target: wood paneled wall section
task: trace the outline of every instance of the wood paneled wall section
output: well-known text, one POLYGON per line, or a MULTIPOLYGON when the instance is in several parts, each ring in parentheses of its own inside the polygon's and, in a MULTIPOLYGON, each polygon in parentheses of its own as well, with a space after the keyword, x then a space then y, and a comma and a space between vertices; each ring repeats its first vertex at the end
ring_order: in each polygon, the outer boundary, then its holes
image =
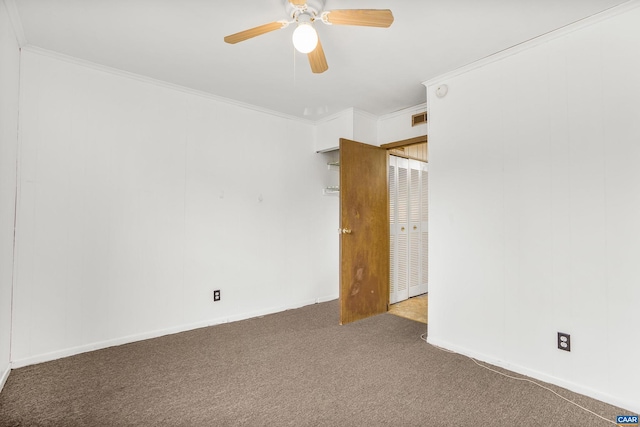
POLYGON ((389 153, 394 155, 423 161, 428 162, 427 144, 426 142, 402 147, 393 148, 389 150, 389 153))

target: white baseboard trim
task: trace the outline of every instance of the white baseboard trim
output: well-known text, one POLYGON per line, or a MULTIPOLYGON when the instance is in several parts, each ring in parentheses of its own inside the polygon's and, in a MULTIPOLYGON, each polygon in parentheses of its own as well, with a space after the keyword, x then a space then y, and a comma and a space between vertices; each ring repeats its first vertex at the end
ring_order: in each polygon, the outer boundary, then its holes
POLYGON ((285 306, 277 306, 231 316, 211 319, 195 323, 180 325, 173 327, 137 334, 107 340, 41 354, 19 359, 12 360, 9 370, 46 362, 83 353, 144 340, 216 325, 244 320, 263 316, 318 303, 332 300, 337 298, 337 296, 328 296, 315 299, 307 300, 285 306))
POLYGON ((338 299, 339 297, 338 293, 336 293, 336 294, 324 297, 318 298, 316 301, 316 303, 320 303, 332 301, 338 299))
POLYGON ((313 299, 304 300, 291 304, 285 308, 287 310, 295 309, 299 308, 320 303, 331 301, 337 299, 339 295, 335 294, 337 295, 332 295, 328 296, 320 297, 313 299))
POLYGON ((14 369, 55 360, 66 357, 68 357, 87 352, 94 351, 106 348, 159 337, 167 335, 219 324, 226 323, 227 319, 213 319, 204 322, 174 327, 121 337, 92 343, 88 344, 36 355, 20 359, 13 359, 12 364, 14 369))
POLYGON ((12 368, 11 363, 5 368, 6 369, 2 372, 2 376, 0 376, 0 392, 1 392, 8 378, 12 368))
POLYGON ((427 342, 428 344, 470 357, 479 361, 484 362, 545 382, 565 388, 569 390, 636 413, 640 413, 640 403, 631 401, 617 396, 613 396, 609 394, 569 381, 515 364, 464 348, 439 339, 427 336, 427 342))

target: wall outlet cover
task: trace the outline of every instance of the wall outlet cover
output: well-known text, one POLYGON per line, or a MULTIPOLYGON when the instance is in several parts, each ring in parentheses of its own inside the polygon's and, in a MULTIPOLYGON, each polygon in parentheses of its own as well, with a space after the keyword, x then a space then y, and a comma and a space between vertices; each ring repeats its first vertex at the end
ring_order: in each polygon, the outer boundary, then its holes
POLYGON ((570 334, 559 332, 557 334, 557 343, 558 349, 571 352, 570 335, 570 334))

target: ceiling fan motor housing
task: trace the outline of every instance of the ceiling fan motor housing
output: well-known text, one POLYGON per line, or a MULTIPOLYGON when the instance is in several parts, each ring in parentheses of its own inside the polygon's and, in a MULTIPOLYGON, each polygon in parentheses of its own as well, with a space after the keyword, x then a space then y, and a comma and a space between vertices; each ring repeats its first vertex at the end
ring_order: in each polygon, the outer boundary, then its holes
POLYGON ((306 4, 302 6, 296 6, 292 4, 289 0, 284 0, 284 3, 288 16, 295 20, 299 14, 304 13, 309 15, 313 17, 318 17, 323 10, 325 5, 325 0, 306 0, 306 4))

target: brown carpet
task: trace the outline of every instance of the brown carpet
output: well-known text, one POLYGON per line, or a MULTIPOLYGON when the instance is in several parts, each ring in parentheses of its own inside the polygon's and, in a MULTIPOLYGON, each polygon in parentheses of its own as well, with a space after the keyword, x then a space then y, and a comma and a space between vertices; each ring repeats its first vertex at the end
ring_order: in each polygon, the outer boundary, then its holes
MULTIPOLYGON (((420 339, 426 328, 423 324, 387 314, 338 327, 338 303, 332 301, 259 318, 211 327, 106 349, 14 370, 0 396, 0 426, 395 426, 603 426, 607 423, 530 384, 505 378, 477 366, 468 358, 436 349, 420 339)), ((551 386, 555 390, 611 420, 627 411, 551 386)))

